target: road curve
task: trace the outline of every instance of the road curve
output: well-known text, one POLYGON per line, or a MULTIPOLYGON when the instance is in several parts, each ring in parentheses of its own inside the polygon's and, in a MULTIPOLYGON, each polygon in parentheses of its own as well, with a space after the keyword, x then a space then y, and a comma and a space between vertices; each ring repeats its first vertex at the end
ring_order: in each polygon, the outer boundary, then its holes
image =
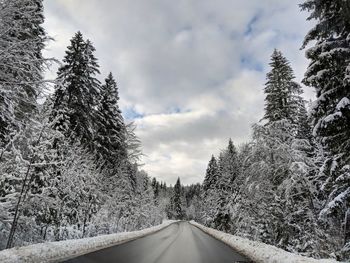
POLYGON ((196 227, 186 222, 178 222, 171 225, 158 232, 132 241, 84 255, 65 261, 67 263, 157 263, 220 263, 251 262, 247 259, 222 242, 212 237, 196 227))

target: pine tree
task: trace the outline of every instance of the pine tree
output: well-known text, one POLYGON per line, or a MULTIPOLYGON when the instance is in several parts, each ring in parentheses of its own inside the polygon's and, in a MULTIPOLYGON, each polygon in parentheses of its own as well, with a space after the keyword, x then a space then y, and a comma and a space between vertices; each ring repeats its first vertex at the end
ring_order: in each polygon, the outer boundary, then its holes
POLYGON ((206 192, 215 185, 218 178, 218 167, 216 159, 214 155, 212 155, 207 168, 205 178, 203 184, 203 188, 204 192, 206 192))
MULTIPOLYGON (((314 134, 329 153, 326 163, 330 163, 328 173, 328 177, 325 181, 321 189, 326 197, 321 215, 324 218, 331 217, 334 221, 326 228, 336 231, 331 234, 338 237, 347 231, 342 231, 340 227, 345 218, 350 199, 350 103, 350 84, 349 80, 350 60, 350 27, 349 14, 350 6, 348 1, 342 1, 310 0, 301 4, 301 8, 310 12, 309 20, 316 20, 316 24, 309 32, 306 36, 304 42, 304 48, 312 41, 317 41, 314 45, 307 50, 306 55, 310 63, 303 82, 307 85, 315 88, 317 99, 312 107, 313 127, 314 134)), ((343 237, 348 243, 350 237, 343 237)))
MULTIPOLYGON (((214 202, 216 211, 214 217, 213 224, 215 228, 222 231, 228 232, 232 229, 231 222, 231 217, 230 208, 231 198, 233 198, 233 188, 234 182, 237 178, 239 174, 239 169, 237 152, 235 146, 230 138, 228 146, 226 150, 220 153, 218 165, 219 166, 218 179, 215 185, 215 190, 213 194, 214 202)), ((238 192, 238 187, 235 187, 235 192, 238 192)))
POLYGON ((298 113, 299 114, 298 119, 298 129, 297 138, 302 139, 308 140, 310 142, 313 140, 311 124, 310 126, 310 120, 308 116, 308 113, 306 109, 305 102, 303 99, 302 101, 300 101, 298 113))
POLYGON ((113 77, 112 73, 110 73, 105 81, 105 84, 101 86, 101 97, 96 114, 96 137, 94 141, 95 147, 94 147, 101 163, 114 166, 127 159, 126 130, 126 129, 122 115, 118 105, 118 101, 119 99, 117 85, 113 77))
POLYGON ((185 214, 183 209, 182 198, 182 194, 180 178, 178 178, 174 187, 174 193, 172 198, 173 204, 174 217, 175 219, 180 220, 184 219, 185 214))
POLYGON ((229 139, 229 143, 225 152, 224 153, 224 164, 223 171, 228 174, 227 175, 230 179, 230 184, 232 184, 238 176, 239 174, 240 168, 238 162, 238 155, 237 150, 234 144, 233 143, 232 139, 229 139))
POLYGON ((281 52, 275 49, 271 57, 271 63, 270 61, 271 71, 267 75, 267 82, 264 91, 266 95, 265 100, 265 113, 264 118, 269 122, 284 120, 288 120, 292 123, 297 123, 298 112, 301 98, 302 91, 300 85, 294 82, 294 74, 289 62, 283 55, 281 52))
POLYGON ((320 240, 316 232, 316 224, 314 214, 314 190, 311 176, 315 167, 310 152, 310 136, 307 115, 300 85, 294 82, 293 71, 288 62, 279 51, 275 50, 272 56, 271 70, 267 75, 268 82, 265 87, 266 100, 264 119, 268 121, 263 125, 253 125, 253 141, 246 160, 242 171, 244 180, 238 180, 238 191, 240 198, 233 204, 234 218, 234 230, 239 233, 240 231, 266 243, 275 245, 288 250, 295 250, 306 253, 316 253, 320 240), (303 212, 298 208, 303 206, 303 212), (313 241, 308 243, 308 239, 313 241))
POLYGON ((58 70, 57 84, 55 88, 53 110, 52 119, 54 123, 54 128, 62 132, 68 137, 78 137, 82 144, 92 150, 92 143, 94 136, 94 108, 97 104, 100 92, 100 84, 96 77, 99 72, 97 62, 93 54, 95 50, 90 41, 84 41, 82 34, 78 31, 71 40, 71 43, 67 50, 63 61, 63 65, 58 70))
POLYGON ((212 226, 214 218, 216 213, 217 199, 217 193, 216 189, 217 183, 219 179, 219 168, 218 163, 214 155, 213 154, 207 166, 206 175, 203 184, 203 189, 202 196, 203 202, 202 211, 203 223, 207 225, 208 226, 212 226))

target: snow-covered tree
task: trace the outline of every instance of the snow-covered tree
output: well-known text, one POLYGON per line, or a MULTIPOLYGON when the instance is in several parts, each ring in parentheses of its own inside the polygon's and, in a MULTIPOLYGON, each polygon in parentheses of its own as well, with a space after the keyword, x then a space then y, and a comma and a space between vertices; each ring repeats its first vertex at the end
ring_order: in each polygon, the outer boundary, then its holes
POLYGON ((42 0, 13 0, 13 1, 0 1, 0 14, 1 18, 0 25, 0 146, 2 150, 5 145, 31 117, 36 107, 36 100, 43 88, 42 70, 51 60, 43 58, 42 53, 45 43, 49 38, 43 28, 42 25, 44 21, 42 0))
POLYGON ((57 83, 55 88, 52 119, 55 124, 54 128, 64 133, 68 137, 73 135, 92 151, 92 147, 91 143, 94 138, 94 108, 97 104, 100 93, 100 83, 96 77, 99 72, 97 61, 93 54, 95 49, 89 40, 85 41, 81 32, 77 32, 71 40, 71 42, 67 49, 66 54, 63 60, 63 64, 58 71, 57 83))
POLYGON ((118 103, 118 92, 116 84, 111 73, 104 84, 101 88, 97 77, 99 73, 97 60, 94 55, 95 50, 90 40, 85 40, 79 31, 72 39, 62 65, 59 69, 54 94, 48 97, 43 105, 36 102, 44 89, 43 70, 53 59, 44 59, 41 53, 48 38, 42 26, 44 21, 42 0, 0 0, 0 205, 0 249, 38 242, 68 239, 122 231, 129 231, 144 228, 161 222, 170 193, 166 185, 157 183, 155 192, 146 173, 139 170, 137 162, 141 153, 139 140, 135 134, 135 125, 132 123, 125 125, 118 103))
MULTIPOLYGON (((28 195, 40 195, 42 185, 36 179, 40 177, 40 166, 46 165, 51 157, 51 153, 43 152, 46 147, 42 140, 48 136, 48 130, 44 122, 40 122, 37 117, 38 109, 36 100, 43 90, 43 69, 52 59, 45 59, 41 54, 48 37, 42 26, 44 21, 42 0, 16 0, 12 1, 1 1, 0 6, 0 87, 0 164, 1 173, 0 182, 2 189, 0 207, 2 216, 0 224, 2 234, 6 233, 6 237, 0 239, 7 241, 7 247, 11 247, 21 233, 16 232, 19 225, 24 231, 35 233, 35 225, 31 225, 29 229, 23 226, 23 213, 27 213, 28 195), (48 157, 45 161, 41 158, 48 157)), ((32 213, 24 215, 33 218, 32 213)))
POLYGON ((1 205, 7 204, 7 213, 9 217, 6 221, 12 223, 3 225, 5 233, 7 228, 10 229, 7 245, 10 248, 15 241, 26 242, 29 237, 34 239, 39 237, 35 231, 42 226, 40 217, 43 211, 41 203, 46 193, 46 188, 51 180, 51 175, 54 168, 60 161, 57 157, 57 152, 52 148, 53 140, 61 136, 51 129, 48 124, 48 116, 46 104, 44 105, 33 118, 33 121, 26 128, 23 133, 19 133, 10 141, 11 147, 5 151, 1 163, 1 168, 4 168, 0 182, 3 188, 1 195, 1 205), (33 221, 35 217, 37 225, 29 225, 28 223, 33 221), (16 233, 18 228, 21 228, 21 233, 16 233), (26 236, 20 236, 26 233, 32 233, 26 236), (17 165, 13 166, 14 162, 17 165))
POLYGON ((298 121, 298 115, 302 91, 300 85, 294 81, 295 76, 288 60, 283 56, 282 52, 275 49, 271 57, 271 63, 270 61, 271 71, 267 75, 267 80, 264 91, 266 95, 265 100, 265 113, 264 118, 269 122, 277 121, 285 119, 289 120, 291 123, 296 124, 298 121))
POLYGON ((180 178, 178 178, 174 187, 174 192, 172 198, 172 212, 174 216, 174 218, 179 220, 184 219, 185 213, 183 205, 183 194, 181 185, 180 178))
POLYGON ((142 155, 142 151, 141 142, 135 132, 136 128, 136 126, 134 122, 130 122, 126 124, 126 143, 128 160, 131 162, 135 163, 139 162, 142 155))
MULTIPOLYGON (((315 20, 316 24, 305 37, 304 48, 310 43, 313 45, 305 52, 310 63, 304 79, 305 84, 315 88, 317 98, 312 107, 313 127, 313 133, 329 153, 325 163, 331 164, 322 166, 330 168, 326 171, 328 175, 321 189, 325 196, 323 208, 320 214, 323 219, 334 218, 326 228, 333 228, 333 236, 340 237, 345 231, 340 228, 345 224, 346 213, 349 206, 350 194, 350 86, 349 78, 350 66, 350 37, 349 14, 350 7, 348 1, 309 0, 301 4, 301 8, 310 12, 309 20, 315 20)), ((350 237, 344 237, 348 243, 350 237)))
POLYGON ((253 125, 253 140, 247 149, 242 163, 243 167, 241 177, 237 177, 240 182, 239 198, 233 207, 233 228, 235 233, 278 246, 290 251, 307 253, 316 255, 320 253, 321 233, 317 233, 317 224, 315 216, 315 209, 316 191, 312 175, 316 167, 312 157, 304 149, 309 146, 308 141, 296 138, 293 129, 293 124, 286 120, 273 122, 268 125, 253 125))
POLYGON ((202 222, 208 226, 213 226, 212 224, 216 213, 217 199, 217 192, 216 190, 217 182, 219 179, 219 168, 216 157, 212 155, 207 167, 206 173, 203 184, 202 201, 203 199, 202 212, 202 222))
POLYGON ((311 124, 309 116, 306 108, 305 101, 301 100, 303 101, 300 102, 299 109, 298 115, 299 113, 298 122, 298 127, 297 138, 304 139, 308 140, 311 143, 313 140, 311 124))
POLYGON ((238 155, 237 150, 231 139, 229 139, 229 142, 227 148, 224 152, 223 154, 223 158, 220 163, 221 168, 221 172, 225 174, 225 176, 229 178, 231 185, 235 180, 238 177, 240 169, 238 162, 238 155))
POLYGON ((216 182, 218 179, 218 165, 216 159, 214 155, 212 155, 207 168, 205 178, 203 184, 203 189, 205 194, 209 189, 213 188, 216 183, 216 182))
POLYGON ((127 156, 126 128, 124 122, 124 120, 118 105, 118 101, 119 99, 117 85, 111 72, 106 79, 105 84, 101 86, 101 99, 99 102, 96 114, 96 133, 94 141, 96 153, 101 163, 108 166, 112 165, 115 166, 126 160, 127 156))
MULTIPOLYGON (((223 231, 229 232, 231 229, 231 218, 230 207, 231 199, 233 195, 234 182, 239 174, 239 167, 236 148, 233 143, 231 139, 230 139, 227 147, 224 151, 220 153, 218 164, 218 178, 214 187, 215 189, 212 198, 214 198, 215 208, 215 215, 213 220, 213 224, 216 229, 223 231)), ((235 191, 239 190, 235 186, 235 191)))

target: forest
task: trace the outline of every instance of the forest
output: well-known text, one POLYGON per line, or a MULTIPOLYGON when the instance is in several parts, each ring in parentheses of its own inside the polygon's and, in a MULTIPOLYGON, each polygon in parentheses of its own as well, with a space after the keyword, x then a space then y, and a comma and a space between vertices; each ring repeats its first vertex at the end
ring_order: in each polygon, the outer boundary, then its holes
POLYGON ((105 76, 101 76, 93 42, 78 32, 70 39, 63 61, 43 56, 43 49, 52 38, 45 32, 43 0, 2 0, 0 7, 0 249, 42 242, 81 238, 142 229, 159 224, 166 219, 192 220, 218 230, 276 246, 289 251, 318 258, 331 257, 342 259, 350 259, 350 6, 348 1, 306 0, 300 6, 301 12, 309 12, 309 17, 314 23, 301 46, 310 63, 301 84, 296 82, 292 65, 279 49, 271 50, 270 69, 266 76, 266 83, 261 85, 265 95, 265 107, 260 121, 252 126, 252 135, 249 142, 237 145, 230 139, 219 155, 211 157, 202 183, 186 186, 182 185, 179 178, 173 187, 150 177, 140 166, 142 151, 141 142, 136 135, 136 125, 125 120, 119 105, 119 86, 113 72, 105 76), (45 71, 54 64, 60 65, 54 82, 45 79, 45 71), (316 100, 308 103, 303 96, 303 87, 316 90, 316 100))

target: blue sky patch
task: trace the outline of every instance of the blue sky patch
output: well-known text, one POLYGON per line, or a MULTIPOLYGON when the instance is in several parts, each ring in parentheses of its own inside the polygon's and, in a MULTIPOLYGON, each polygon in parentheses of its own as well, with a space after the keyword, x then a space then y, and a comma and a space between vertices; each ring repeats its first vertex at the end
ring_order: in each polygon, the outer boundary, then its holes
POLYGON ((140 119, 138 118, 142 118, 145 116, 142 114, 137 112, 134 108, 130 107, 128 108, 126 108, 122 110, 123 115, 125 119, 129 120, 140 119))

